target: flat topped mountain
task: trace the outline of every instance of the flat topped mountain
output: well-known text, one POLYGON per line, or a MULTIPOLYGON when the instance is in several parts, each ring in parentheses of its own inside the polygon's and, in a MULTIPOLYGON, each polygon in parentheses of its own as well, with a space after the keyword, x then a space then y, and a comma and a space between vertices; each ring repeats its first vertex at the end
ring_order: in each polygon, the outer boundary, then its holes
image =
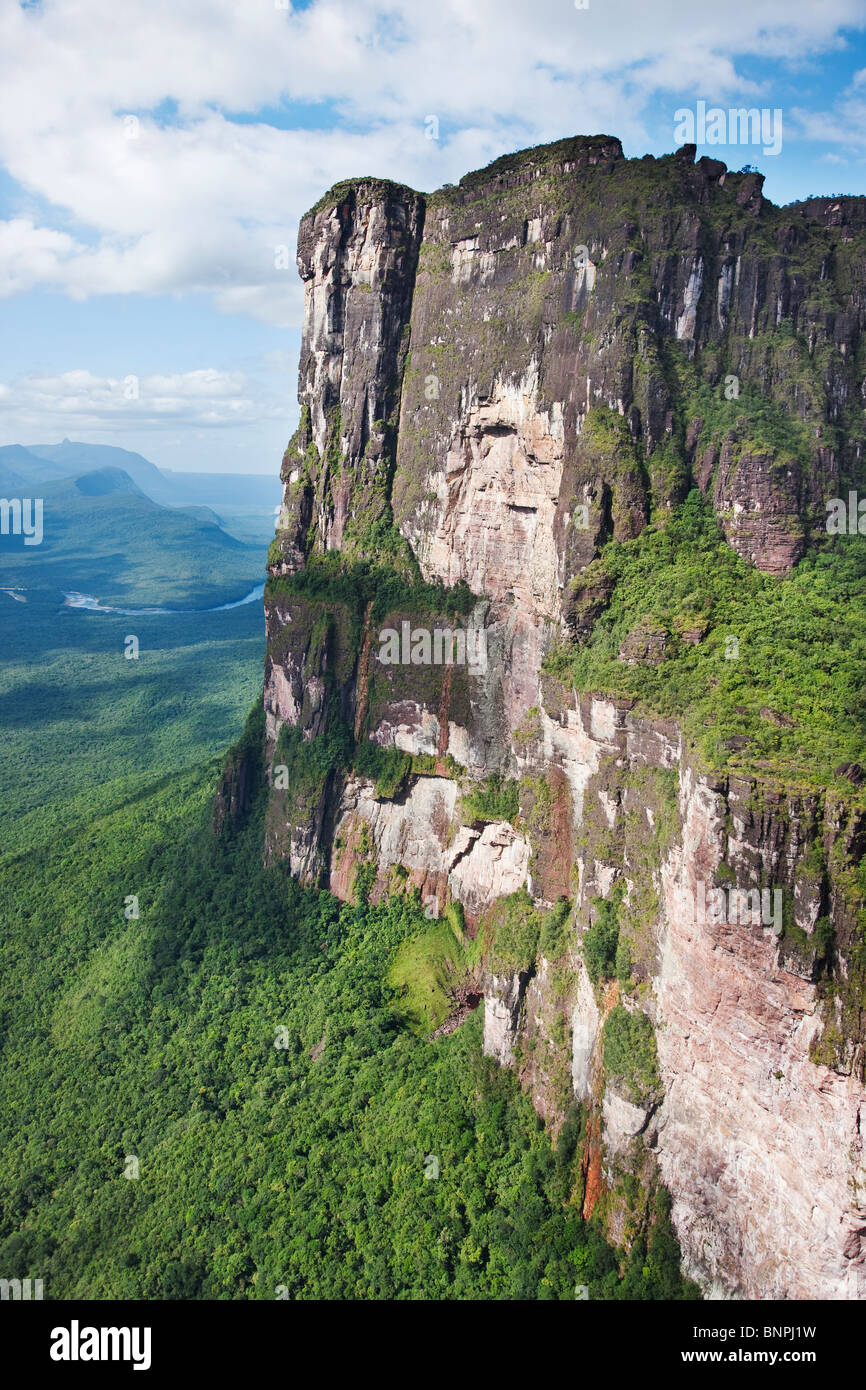
MULTIPOLYGON (((597 1113, 588 1204, 622 1172, 668 1184, 687 1266, 709 1289, 760 1297, 864 1297, 864 1217, 851 1194, 864 1179, 858 1114, 863 1101, 863 892, 855 869, 866 842, 864 790, 839 770, 860 764, 866 720, 859 667, 866 656, 866 540, 827 533, 828 504, 864 487, 866 199, 817 199, 780 209, 763 199, 761 176, 682 149, 661 159, 625 159, 618 139, 594 135, 510 155, 429 196, 372 177, 338 183, 300 222, 297 263, 305 289, 298 428, 283 458, 283 508, 268 562, 265 752, 271 784, 264 853, 342 897, 416 890, 436 914, 453 909, 484 944, 485 1051, 518 1070, 539 1111, 555 1126, 575 1099, 597 1113), (694 906, 721 885, 737 889, 720 916, 697 921, 694 906), (431 657, 442 631, 460 632, 474 661, 431 657), (555 931, 544 914, 565 903, 555 931)), ((227 767, 215 818, 224 833, 244 814, 250 772, 240 752, 227 767)))

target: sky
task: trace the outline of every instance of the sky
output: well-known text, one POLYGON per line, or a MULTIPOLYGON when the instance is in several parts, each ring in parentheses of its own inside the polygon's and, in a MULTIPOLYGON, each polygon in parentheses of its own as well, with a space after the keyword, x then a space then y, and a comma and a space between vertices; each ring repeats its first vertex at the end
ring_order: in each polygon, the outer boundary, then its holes
POLYGON ((698 148, 737 169, 753 163, 766 175, 764 194, 778 204, 813 195, 866 192, 866 0, 737 0, 687 7, 673 0, 259 0, 0 0, 0 443, 52 443, 66 437, 135 449, 164 468, 274 474, 297 419, 296 380, 303 298, 293 259, 299 218, 336 180, 371 173, 429 191, 514 150, 576 134, 615 134, 630 157, 671 152, 683 109, 747 107, 781 113, 781 147, 776 153, 748 144, 702 144, 698 148))

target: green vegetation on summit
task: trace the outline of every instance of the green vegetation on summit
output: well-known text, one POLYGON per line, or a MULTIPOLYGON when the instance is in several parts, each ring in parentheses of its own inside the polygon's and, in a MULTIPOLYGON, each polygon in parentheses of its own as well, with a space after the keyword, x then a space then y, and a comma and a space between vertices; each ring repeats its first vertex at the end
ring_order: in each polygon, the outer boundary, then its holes
POLYGON ((866 537, 841 536, 806 557, 788 577, 764 575, 730 549, 707 503, 695 492, 668 518, 661 518, 634 540, 610 543, 580 577, 582 587, 609 580, 613 585, 609 607, 597 618, 590 636, 578 646, 558 648, 549 659, 550 670, 582 689, 635 698, 650 712, 680 720, 689 743, 709 766, 759 768, 789 781, 830 785, 838 766, 861 759, 866 735, 866 537), (665 646, 660 664, 627 663, 619 658, 625 639, 639 627, 661 634, 665 646))

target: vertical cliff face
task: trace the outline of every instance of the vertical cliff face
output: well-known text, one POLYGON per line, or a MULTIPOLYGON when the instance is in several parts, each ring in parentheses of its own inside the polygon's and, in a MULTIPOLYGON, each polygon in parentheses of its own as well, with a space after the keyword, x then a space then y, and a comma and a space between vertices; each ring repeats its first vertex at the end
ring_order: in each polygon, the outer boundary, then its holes
MULTIPOLYGON (((760 879, 789 886, 799 926, 812 940, 821 908, 819 886, 798 875, 814 833, 816 805, 780 801, 756 814, 755 789, 734 784, 717 790, 687 775, 680 780, 681 840, 662 867, 662 919, 657 980, 658 1049, 666 1096, 659 1115, 658 1155, 663 1177, 675 1196, 677 1226, 690 1262, 721 1293, 732 1290, 750 1298, 861 1298, 866 1296, 866 1195, 862 1124, 866 1119, 861 1069, 842 1062, 835 1070, 812 1060, 822 1029, 813 974, 814 956, 783 950, 771 929, 761 926, 690 922, 683 911, 683 898, 694 900, 698 880, 711 883, 726 862, 744 882, 760 879)), ((861 858, 864 823, 843 820, 834 830, 825 825, 830 859, 861 858)), ((831 886, 831 910, 844 917, 844 898, 831 886)))
MULTIPOLYGON (((686 712, 595 692, 565 673, 561 654, 582 650, 618 583, 595 559, 606 544, 635 545, 699 489, 737 554, 767 574, 784 575, 824 533, 826 500, 863 481, 866 200, 820 200, 779 210, 762 200, 760 175, 731 173, 688 147, 662 160, 625 161, 618 140, 596 136, 514 155, 429 197, 367 178, 336 187, 301 222, 298 256, 306 303, 300 374, 301 422, 283 460, 284 501, 267 583, 266 747, 272 784, 265 853, 286 856, 299 878, 350 899, 362 881, 374 894, 417 889, 432 914, 461 903, 469 932, 486 934, 485 1050, 519 1072, 539 1111, 555 1126, 575 1099, 589 1108, 585 1211, 600 1203, 613 1234, 623 1235, 623 1184, 662 1173, 689 1271, 717 1292, 752 1298, 866 1296, 866 1184, 861 1137, 864 1019, 861 862, 866 820, 858 777, 824 789, 763 766, 711 767, 682 733, 686 712), (733 887, 781 894, 778 922, 695 920, 695 902, 733 887), (522 953, 503 946, 519 904, 522 953)), ((711 613, 667 633, 639 624, 621 648, 622 664, 649 669, 703 641, 711 613)), ((221 820, 244 797, 224 787, 221 820)))

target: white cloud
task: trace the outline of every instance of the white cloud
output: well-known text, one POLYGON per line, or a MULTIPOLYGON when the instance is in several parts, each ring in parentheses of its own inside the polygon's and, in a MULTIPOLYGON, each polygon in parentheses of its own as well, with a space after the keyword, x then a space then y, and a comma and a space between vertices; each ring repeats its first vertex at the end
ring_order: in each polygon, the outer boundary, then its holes
MULTIPOLYGON (((797 108, 791 113, 804 139, 838 146, 843 154, 866 154, 866 69, 861 69, 855 74, 848 86, 838 93, 830 110, 814 111, 797 108)), ((832 152, 826 152, 822 158, 831 159, 832 152)))
POLYGON ((65 263, 75 248, 74 240, 64 233, 45 227, 37 227, 30 219, 16 218, 0 224, 0 298, 27 290, 38 284, 61 283, 65 278, 65 263))
POLYGON ((168 375, 102 377, 80 368, 53 375, 27 374, 0 385, 0 416, 11 435, 22 437, 34 428, 59 434, 78 433, 174 427, 179 424, 210 429, 288 419, 289 412, 273 392, 242 371, 200 370, 168 375))
MULTIPOLYGON (((797 63, 840 44, 839 29, 863 24, 862 0, 740 0, 683 11, 679 0, 592 1, 589 11, 576 11, 571 0, 453 0, 317 0, 304 11, 279 10, 271 0, 78 0, 44 0, 37 6, 5 5, 0 12, 0 160, 23 191, 17 213, 0 226, 0 296, 47 284, 78 298, 110 293, 211 293, 219 308, 285 326, 298 324, 302 303, 295 273, 274 266, 274 247, 295 242, 297 215, 337 178, 369 172, 400 178, 418 187, 434 188, 508 149, 580 131, 615 133, 636 146, 650 143, 641 112, 658 92, 675 89, 722 101, 759 90, 738 72, 737 59, 749 53, 797 63), (323 103, 334 130, 281 129, 255 113, 285 108, 286 102, 323 103), (424 118, 433 113, 441 122, 439 142, 424 139, 424 118)), ((812 124, 827 140, 844 144, 862 103, 862 85, 842 111, 812 124)))

